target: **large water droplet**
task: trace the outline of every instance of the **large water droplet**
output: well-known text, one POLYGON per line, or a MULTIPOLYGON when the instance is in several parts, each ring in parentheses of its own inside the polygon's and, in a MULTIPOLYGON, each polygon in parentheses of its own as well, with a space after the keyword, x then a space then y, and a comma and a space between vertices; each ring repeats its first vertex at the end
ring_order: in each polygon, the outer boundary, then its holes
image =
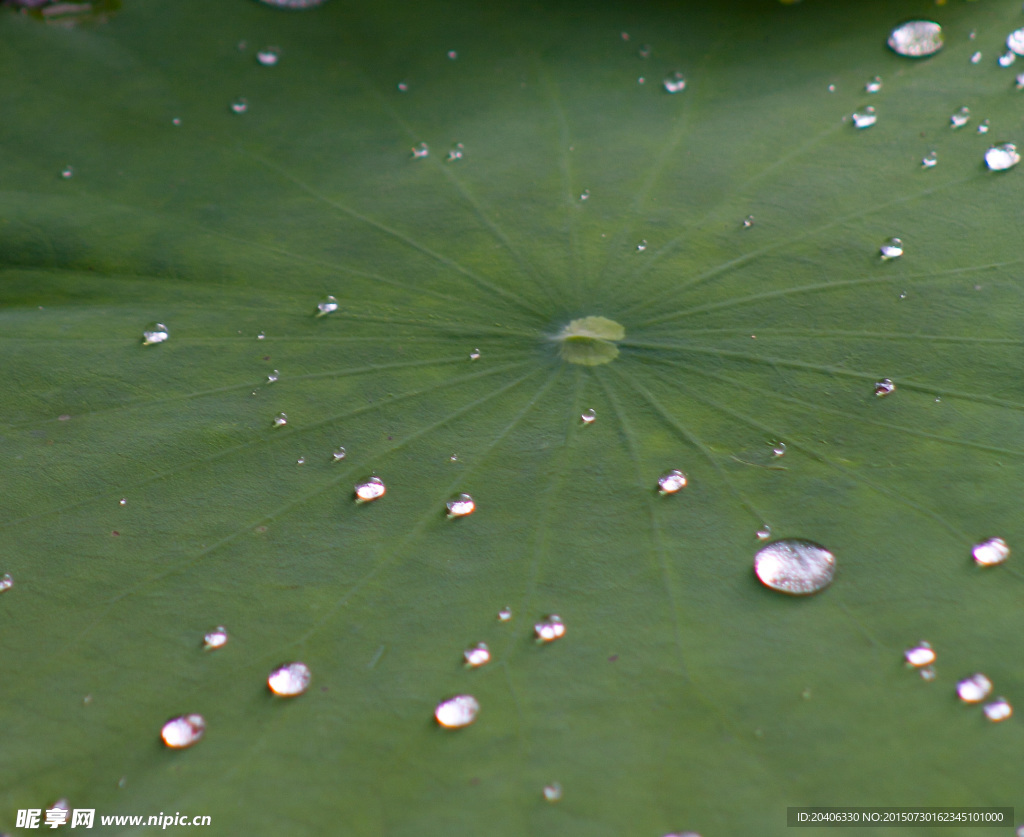
POLYGON ((803 539, 784 539, 767 545, 756 554, 754 564, 755 572, 762 583, 773 589, 793 595, 807 595, 820 591, 831 583, 835 570, 835 559, 833 554, 818 544, 803 539))
POLYGON ((913 20, 902 24, 892 31, 887 42, 889 47, 899 54, 908 57, 916 58, 929 56, 940 50, 944 43, 941 26, 935 22, 923 20, 913 20))
POLYGON ((386 488, 383 481, 378 476, 372 476, 362 482, 358 483, 355 487, 355 494, 358 502, 362 503, 372 501, 378 499, 386 493, 386 488))
POLYGON ((1007 170, 1017 165, 1020 161, 1020 156, 1015 145, 1011 143, 1003 143, 989 148, 985 155, 985 162, 987 167, 993 171, 1002 171, 1007 170))
POLYGON ((464 651, 464 658, 467 666, 474 668, 484 665, 490 661, 491 657, 488 646, 482 642, 464 651))
POLYGON ((12 577, 9 573, 5 573, 0 579, 0 593, 4 592, 12 588, 14 583, 12 577))
POLYGON ((307 690, 311 679, 311 672, 307 665, 301 662, 294 662, 283 666, 270 673, 267 680, 269 689, 276 695, 287 697, 298 696, 307 690))
POLYGON ((273 418, 273 425, 275 428, 280 427, 287 425, 288 420, 287 416, 283 411, 273 418))
POLYGON ((334 450, 332 454, 332 461, 337 462, 344 460, 347 454, 346 449, 342 446, 340 446, 334 450))
POLYGON ((475 511, 475 503, 470 494, 462 493, 450 500, 446 504, 448 518, 455 518, 467 516, 475 511))
POLYGON ((592 408, 585 410, 585 412, 580 415, 581 422, 585 425, 588 425, 593 423, 596 419, 596 411, 592 408))
POLYGON ((931 665, 936 660, 936 654, 928 642, 920 642, 915 646, 905 651, 904 655, 908 665, 918 668, 931 665))
POLYGON ((880 248, 880 253, 882 260, 891 260, 901 257, 904 253, 902 240, 896 237, 887 240, 880 248))
POLYGON ((425 142, 421 142, 412 148, 412 159, 422 159, 429 156, 429 145, 425 142))
POLYGON ((451 729, 461 728, 472 724, 476 719, 480 709, 480 705, 476 698, 470 695, 457 695, 438 704, 434 712, 437 723, 443 727, 451 729))
POLYGON ((1017 55, 1024 55, 1024 28, 1020 28, 1010 33, 1007 38, 1006 45, 1009 50, 1017 55))
POLYGON ((561 785, 557 781, 544 786, 543 791, 544 798, 549 802, 554 803, 560 801, 563 795, 563 791, 561 785))
POLYGON ((683 91, 686 86, 686 82, 681 72, 677 71, 664 78, 663 83, 664 88, 668 93, 673 94, 683 91))
POLYGON ((865 84, 865 91, 872 94, 879 92, 882 88, 882 80, 880 76, 875 76, 865 84))
POLYGON ((204 650, 214 650, 223 647, 228 642, 228 634, 226 630, 223 626, 219 626, 204 636, 204 650))
POLYGON ((328 295, 325 299, 317 304, 317 310, 316 317, 321 317, 335 312, 339 309, 339 304, 336 298, 332 295, 328 295))
POLYGON ((202 715, 196 714, 189 714, 169 720, 162 728, 161 736, 167 748, 180 749, 190 747, 201 739, 204 735, 206 723, 202 715))
POLYGON ((143 331, 143 345, 145 346, 158 344, 169 340, 169 332, 166 326, 160 323, 154 323, 143 331))
POLYGON ((1013 711, 1010 703, 1003 697, 999 697, 987 704, 983 707, 983 711, 988 719, 993 722, 999 722, 1011 717, 1013 711))
POLYGON ((876 397, 886 397, 895 391, 896 387, 892 380, 887 378, 885 378, 875 382, 873 392, 876 397))
POLYGON ((980 566, 992 566, 1003 563, 1009 556, 1010 549, 1004 540, 1000 538, 990 538, 975 545, 972 550, 974 561, 980 566))
POLYGON ((619 354, 618 342, 625 338, 625 329, 618 323, 602 316, 590 316, 570 321, 553 339, 558 342, 561 357, 568 362, 590 366, 600 365, 614 360, 619 354))
POLYGON ((923 157, 921 163, 923 168, 933 168, 938 164, 937 152, 933 150, 923 157))
POLYGON ((658 483, 658 489, 660 494, 665 495, 672 494, 677 492, 687 485, 687 477, 683 472, 674 469, 669 471, 659 478, 658 483))
POLYGON ((992 684, 988 677, 981 673, 977 673, 972 676, 960 681, 957 686, 957 693, 960 699, 967 703, 976 703, 985 699, 991 692, 992 688, 992 684))
POLYGON ((274 66, 278 64, 280 59, 280 48, 272 46, 257 52, 256 57, 257 62, 263 66, 274 66))
POLYGON ((860 109, 852 114, 853 125, 858 129, 865 129, 874 125, 877 120, 877 115, 874 107, 869 105, 860 109))
POLYGON ((951 115, 950 120, 951 128, 958 129, 966 125, 970 120, 970 109, 965 105, 951 115))
POLYGON ((243 97, 239 97, 230 103, 230 110, 236 114, 243 114, 247 112, 248 108, 248 101, 243 97))
POLYGON ((537 640, 541 642, 550 642, 562 638, 565 634, 566 629, 564 624, 559 616, 553 614, 535 624, 534 629, 537 640))

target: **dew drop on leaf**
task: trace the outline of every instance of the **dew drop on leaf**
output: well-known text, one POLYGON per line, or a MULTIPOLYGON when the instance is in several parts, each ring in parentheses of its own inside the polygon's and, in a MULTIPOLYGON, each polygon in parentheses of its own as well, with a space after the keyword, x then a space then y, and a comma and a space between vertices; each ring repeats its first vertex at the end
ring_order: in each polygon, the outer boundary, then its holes
POLYGON ((71 179, 74 175, 74 169, 71 165, 67 165, 62 169, 61 174, 62 179, 71 179))
POLYGON ((687 485, 687 478, 684 473, 679 470, 673 469, 661 476, 658 481, 658 492, 663 495, 673 494, 677 492, 687 485))
POLYGON ((198 742, 204 736, 206 723, 202 715, 196 714, 188 714, 170 720, 162 727, 161 736, 166 746, 173 749, 181 749, 189 747, 198 742))
POLYGON ((143 346, 155 345, 167 341, 169 337, 169 332, 166 326, 160 323, 155 323, 147 327, 143 332, 143 346))
POLYGON ((325 299, 317 304, 317 310, 316 317, 321 317, 335 312, 338 310, 339 306, 337 299, 332 295, 328 295, 325 299))
POLYGON ((221 648, 228 642, 228 634, 225 626, 219 626, 213 630, 204 635, 204 649, 209 651, 221 648))
POLYGON ((648 242, 646 240, 642 240, 637 244, 636 249, 638 252, 642 252, 646 250, 648 246, 648 242))
POLYGON ((278 381, 280 375, 279 370, 274 369, 267 377, 268 384, 274 383, 278 381))
POLYGON ((880 248, 880 254, 883 261, 893 260, 902 256, 904 252, 903 247, 903 243, 901 239, 894 237, 887 240, 880 248))
POLYGON ((865 91, 868 93, 878 93, 882 88, 882 80, 880 76, 875 76, 865 84, 865 91))
POLYGON ((256 59, 259 64, 263 66, 274 66, 278 64, 280 59, 280 49, 277 47, 268 47, 265 49, 261 50, 256 53, 256 59))
POLYGON ((347 454, 346 449, 342 446, 340 446, 334 450, 332 454, 332 461, 337 462, 344 460, 347 454))
POLYGON ((935 669, 931 666, 925 666, 919 669, 919 674, 922 680, 929 682, 933 681, 935 679, 936 675, 935 669))
POLYGON ((12 588, 14 583, 12 577, 9 573, 5 573, 0 579, 0 593, 4 592, 12 588))
POLYGON ((1013 711, 1012 707, 1005 697, 999 697, 982 707, 987 719, 993 722, 1000 722, 1010 717, 1013 711))
POLYGON ((937 152, 933 150, 922 158, 921 164, 924 169, 932 168, 936 166, 938 162, 937 152))
POLYGON ((287 425, 287 416, 283 411, 273 418, 273 425, 275 428, 280 427, 287 425))
POLYGON ((916 58, 929 56, 939 51, 943 46, 944 42, 941 26, 937 23, 925 20, 912 20, 902 24, 892 31, 887 42, 889 47, 898 54, 908 57, 916 58))
POLYGON ((361 503, 368 502, 378 499, 386 493, 386 488, 383 481, 378 476, 372 476, 362 482, 358 483, 355 487, 356 500, 361 503))
POLYGON ((593 423, 596 419, 596 412, 592 407, 583 413, 580 417, 581 421, 584 425, 588 425, 593 423))
POLYGON ((976 51, 971 55, 970 60, 971 63, 976 65, 979 64, 982 58, 982 54, 980 51, 976 51))
POLYGON ((889 395, 897 389, 891 379, 885 378, 875 383, 873 391, 875 396, 881 398, 889 395))
POLYGON ((464 147, 462 143, 455 143, 449 150, 445 161, 452 162, 462 160, 464 157, 464 147))
POLYGON ((480 359, 481 355, 479 348, 476 348, 470 353, 469 358, 472 362, 473 361, 480 359))
POLYGON ((851 117, 854 127, 858 129, 865 129, 874 125, 877 120, 877 114, 873 106, 868 105, 854 112, 851 117))
POLYGON ((1010 549, 1004 540, 1000 538, 990 538, 975 545, 972 550, 972 555, 976 564, 980 566, 994 566, 1002 563, 1009 557, 1010 549))
POLYGON ((561 785, 557 781, 544 786, 543 791, 543 796, 548 802, 553 803, 560 801, 563 795, 563 791, 561 785))
POLYGON ((479 667, 489 662, 491 658, 490 652, 486 643, 481 642, 465 650, 463 655, 467 666, 473 668, 479 667))
POLYGON ((267 681, 269 688, 274 694, 285 697, 299 696, 306 691, 311 679, 311 672, 307 665, 301 662, 293 662, 278 668, 269 675, 267 681))
POLYGON ((959 129, 966 125, 970 120, 970 109, 965 105, 960 108, 950 116, 951 129, 959 129))
POLYGON ((970 677, 960 681, 957 686, 957 693, 959 698, 966 703, 976 703, 985 699, 992 692, 992 684, 988 677, 980 673, 976 673, 970 677))
POLYGON ((754 569, 761 582, 770 588, 793 595, 808 595, 822 590, 832 582, 835 570, 835 559, 833 554, 819 544, 801 539, 784 539, 768 544, 755 555, 754 569))
POLYGON ((471 514, 475 511, 475 503, 470 494, 462 493, 450 500, 446 504, 448 518, 453 518, 464 517, 471 514))
POLYGON ((1020 28, 1010 33, 1007 38, 1006 45, 1010 51, 1017 55, 1024 55, 1024 28, 1020 28))
POLYGON ((429 145, 425 142, 421 142, 412 148, 412 159, 422 159, 429 156, 429 145))
POLYGON ((462 728, 471 724, 476 720, 480 707, 478 700, 472 695, 457 695, 442 702, 436 707, 434 715, 437 722, 440 726, 450 729, 462 728))
POLYGON ((977 129, 977 133, 982 134, 987 134, 990 129, 990 120, 985 119, 978 125, 977 129))
POLYGON ((663 84, 664 88, 668 93, 673 94, 678 93, 684 90, 686 86, 686 82, 681 72, 676 71, 663 79, 663 84))
POLYGON ((771 529, 769 525, 765 524, 760 528, 756 531, 755 536, 759 541, 764 541, 768 540, 771 536, 771 529))
POLYGON ((511 620, 512 616, 512 610, 508 607, 503 607, 498 613, 498 617, 499 621, 506 622, 511 620))
POLYGON ((1005 171, 1017 165, 1020 161, 1020 156, 1015 145, 1011 143, 1003 143, 989 148, 985 155, 985 162, 987 167, 993 171, 1005 171))
POLYGON ((559 616, 553 614, 536 623, 534 627, 535 635, 538 641, 545 643, 553 641, 562 638, 565 634, 566 629, 564 624, 559 616))
POLYGON ((231 102, 229 107, 232 112, 236 114, 243 114, 247 112, 248 108, 248 103, 247 99, 243 97, 239 97, 231 102))
POLYGON ((928 642, 920 642, 912 648, 907 649, 904 653, 905 660, 912 667, 919 668, 931 665, 936 660, 936 654, 928 642))
POLYGON ((742 228, 747 229, 751 228, 754 224, 755 220, 753 215, 749 215, 742 221, 742 228))

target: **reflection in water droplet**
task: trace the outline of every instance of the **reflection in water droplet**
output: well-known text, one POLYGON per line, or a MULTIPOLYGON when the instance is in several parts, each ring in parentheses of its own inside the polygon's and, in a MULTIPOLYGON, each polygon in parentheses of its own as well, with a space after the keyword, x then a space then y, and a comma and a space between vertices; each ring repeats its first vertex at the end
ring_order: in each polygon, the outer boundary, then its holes
POLYGON ((596 412, 592 407, 583 413, 580 418, 583 424, 588 425, 592 423, 596 420, 596 412))
POLYGON ((642 240, 637 244, 636 248, 638 252, 642 252, 646 250, 648 246, 647 240, 642 240))
POLYGON ((328 295, 325 299, 317 304, 317 310, 316 317, 321 317, 335 312, 338 310, 339 306, 337 299, 332 295, 328 295))
POLYGON ((205 730, 205 720, 200 714, 189 714, 169 720, 162 728, 161 736, 167 748, 180 749, 190 747, 203 737, 205 730))
POLYGON ((332 454, 332 460, 335 462, 339 462, 345 459, 347 454, 346 449, 342 446, 340 446, 334 450, 332 454))
POLYGON ((676 71, 663 79, 663 84, 664 88, 668 93, 673 94, 683 91, 686 86, 686 82, 681 72, 676 71))
POLYGON ((280 376, 279 370, 274 369, 269 375, 268 373, 267 379, 268 383, 274 383, 278 381, 280 376))
POLYGON ((559 616, 553 614, 535 624, 534 629, 537 640, 541 642, 550 642, 562 638, 565 634, 566 627, 559 616))
POLYGON ((280 61, 280 49, 277 47, 269 47, 265 49, 258 51, 256 55, 256 59, 261 66, 274 66, 280 61))
POLYGON ((983 707, 983 711, 988 719, 993 722, 999 722, 1011 717, 1013 711, 1012 707, 1005 697, 999 697, 987 704, 983 707))
POLYGON ((1007 38, 1006 45, 1010 51, 1018 55, 1024 55, 1024 28, 1020 28, 1010 33, 1007 38))
POLYGON ((873 391, 876 397, 886 397, 896 390, 895 385, 891 379, 885 378, 875 383, 873 391))
POLYGON ((273 418, 273 427, 281 427, 287 425, 287 416, 283 411, 273 418))
POLYGON ((786 444, 783 442, 778 442, 773 445, 772 456, 774 458, 780 458, 784 456, 786 452, 787 448, 786 444))
POLYGON ((499 621, 505 622, 509 621, 512 617, 512 610, 508 607, 504 607, 499 611, 498 616, 499 621))
POLYGON ((1004 68, 1011 66, 1015 62, 1017 55, 1011 51, 1008 51, 999 57, 998 60, 999 65, 1004 68))
POLYGON ((966 125, 970 119, 970 109, 965 105, 960 108, 959 110, 952 114, 950 118, 951 128, 958 129, 966 125))
POLYGON ((980 566, 992 566, 1000 564, 1006 560, 1010 553, 1010 549, 1004 540, 1000 538, 991 538, 977 544, 973 547, 972 554, 975 562, 980 566))
POLYGON ((658 483, 658 490, 661 495, 665 495, 672 494, 677 492, 687 485, 687 478, 683 472, 674 469, 669 471, 659 478, 658 483))
POLYGON ((300 456, 297 460, 297 465, 301 465, 305 464, 306 460, 304 456, 300 456))
POLYGON ((119 501, 119 505, 124 506, 128 505, 127 504, 127 499, 122 497, 119 501))
POLYGON ((756 538, 760 541, 764 541, 769 539, 771 535, 771 529, 769 525, 765 524, 755 533, 756 538))
POLYGON ((926 156, 922 158, 922 168, 932 168, 936 166, 938 162, 936 151, 932 150, 926 156))
POLYGON ((560 801, 563 795, 562 787, 559 783, 554 782, 547 785, 543 788, 543 797, 549 802, 554 803, 560 801))
POLYGON ((467 666, 474 668, 484 665, 490 661, 491 657, 488 646, 482 642, 464 651, 464 658, 467 666))
POLYGON ((377 499, 386 493, 386 489, 382 480, 376 476, 371 477, 355 486, 355 494, 358 502, 369 502, 377 499))
POLYGON ((978 125, 977 129, 977 133, 981 134, 985 134, 989 132, 990 128, 990 122, 987 118, 978 125))
POLYGON ((936 654, 928 642, 920 642, 915 646, 905 651, 904 655, 907 663, 911 666, 918 668, 931 665, 936 660, 936 654))
POLYGON ((458 460, 458 455, 454 453, 449 457, 449 461, 453 462, 457 462, 458 460))
POLYGON ((446 503, 447 513, 448 518, 454 518, 467 516, 475 511, 475 503, 472 497, 466 493, 461 493, 457 497, 450 500, 446 503))
POLYGON ((480 359, 481 355, 479 348, 476 348, 470 353, 469 358, 472 362, 473 361, 480 359))
POLYGON ((869 105, 860 109, 852 114, 853 125, 858 129, 864 129, 873 126, 877 120, 877 115, 874 107, 869 105))
POLYGON ((892 31, 887 42, 889 47, 899 54, 908 57, 924 57, 934 54, 942 48, 944 42, 941 27, 938 23, 924 20, 912 20, 901 25, 892 31))
POLYGON ((1020 161, 1020 156, 1014 144, 1010 143, 1004 143, 990 147, 985 155, 985 162, 987 167, 993 171, 1002 171, 1007 170, 1017 165, 1020 161))
POLYGON ((957 693, 960 699, 967 703, 976 703, 985 699, 990 693, 992 689, 992 683, 984 674, 978 673, 959 682, 957 686, 957 693))
POLYGON ((835 559, 833 554, 823 547, 810 541, 799 539, 785 539, 768 544, 756 554, 754 564, 755 572, 762 583, 773 589, 793 595, 808 595, 827 587, 832 581, 835 570, 835 559))
POLYGON ((754 215, 748 215, 743 221, 741 226, 745 229, 750 229, 754 224, 754 215))
POLYGON ((970 60, 971 64, 976 64, 980 63, 983 54, 979 51, 977 51, 971 55, 970 60))
POLYGON ((257 336, 257 340, 265 340, 266 336, 264 332, 260 332, 257 336))
POLYGON ((12 588, 14 583, 12 577, 9 573, 5 573, 0 579, 0 593, 4 592, 12 588))
POLYGON ((464 147, 462 143, 455 143, 449 151, 446 158, 447 162, 462 160, 464 156, 464 147))
POLYGON ((143 332, 143 345, 145 346, 158 344, 169 340, 169 332, 166 326, 160 323, 154 323, 143 332))
POLYGON ((475 721, 479 711, 480 705, 476 698, 470 695, 457 695, 440 703, 435 710, 435 718, 438 724, 446 728, 453 729, 460 728, 470 725, 475 721))
POLYGON ((429 145, 425 142, 421 142, 412 148, 412 159, 422 159, 429 156, 429 145))
POLYGON ((219 626, 204 636, 204 650, 210 650, 219 649, 227 643, 228 639, 228 635, 226 630, 223 626, 219 626))
POLYGON ((880 76, 875 76, 865 84, 865 91, 869 93, 876 93, 880 91, 882 87, 882 80, 880 76))
POLYGON ((230 105, 230 110, 236 114, 243 114, 247 112, 248 108, 248 104, 247 99, 240 97, 232 102, 230 105))
POLYGON ((890 260, 898 258, 902 256, 904 252, 903 247, 903 243, 901 239, 894 237, 884 243, 880 248, 880 253, 882 260, 890 260))
POLYGON ((581 201, 585 201, 589 199, 590 195, 590 191, 588 189, 583 191, 580 195, 580 199, 581 201))
POLYGON ((68 165, 63 168, 61 172, 61 177, 64 179, 71 179, 74 175, 74 168, 70 165, 68 165))
POLYGON ((280 696, 289 697, 301 695, 307 689, 311 679, 311 672, 307 665, 301 662, 293 662, 277 669, 269 675, 267 681, 269 689, 275 694, 280 696))

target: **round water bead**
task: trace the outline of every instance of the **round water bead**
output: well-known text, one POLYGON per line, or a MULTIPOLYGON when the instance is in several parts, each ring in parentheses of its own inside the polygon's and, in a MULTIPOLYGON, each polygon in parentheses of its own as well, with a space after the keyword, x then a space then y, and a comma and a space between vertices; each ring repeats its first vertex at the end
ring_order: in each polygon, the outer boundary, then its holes
POLYGON ((586 425, 593 423, 596 419, 596 411, 592 408, 585 411, 581 416, 581 422, 586 425))
POLYGON ((71 179, 74 175, 74 169, 72 165, 67 165, 62 169, 61 174, 62 179, 71 179))
POLYGON ((895 391, 896 387, 892 380, 887 378, 885 378, 875 383, 873 391, 876 397, 886 397, 895 391))
POLYGON ((283 666, 270 673, 267 680, 269 689, 276 695, 287 697, 298 696, 306 691, 311 679, 311 672, 307 665, 301 662, 294 662, 283 666))
POLYGON ((1000 538, 990 538, 975 545, 972 550, 973 560, 980 566, 992 566, 1000 564, 1009 557, 1010 549, 1004 540, 1000 538))
POLYGON ((928 642, 920 642, 915 646, 905 651, 904 655, 907 663, 916 668, 920 668, 931 665, 936 660, 936 654, 928 642))
POLYGON ((12 588, 14 583, 12 577, 9 573, 5 573, 0 579, 0 593, 4 592, 12 588))
POLYGON ((1007 52, 999 56, 998 61, 999 66, 1005 68, 1009 67, 1016 61, 1017 55, 1011 51, 1007 51, 1007 52))
POLYGON ((475 511, 475 503, 470 494, 462 493, 456 497, 448 501, 446 505, 448 518, 455 518, 467 516, 475 511))
POLYGON ((560 617, 553 614, 536 623, 534 627, 535 635, 538 641, 543 642, 551 642, 561 638, 565 635, 566 628, 560 617))
POLYGON ((987 704, 983 707, 983 711, 988 719, 993 722, 998 722, 1009 718, 1013 712, 1011 704, 1003 697, 999 697, 987 704))
POLYGON ((465 650, 463 655, 467 666, 474 668, 484 665, 490 661, 491 657, 489 649, 486 643, 482 642, 465 650))
POLYGON ((499 621, 506 622, 511 620, 512 616, 512 612, 510 608, 506 606, 499 611, 498 616, 499 621))
POLYGON ((942 48, 944 43, 941 26, 937 23, 925 20, 912 20, 904 23, 894 29, 887 40, 888 46, 897 53, 904 56, 916 58, 929 56, 936 53, 942 48))
POLYGON ((964 126, 969 122, 971 117, 969 108, 966 106, 962 106, 959 110, 953 113, 950 118, 951 128, 956 129, 962 128, 964 126))
POLYGON ((686 82, 681 72, 676 71, 663 79, 663 85, 666 91, 671 94, 677 93, 683 91, 686 86, 686 82))
POLYGON ((1024 55, 1024 28, 1020 28, 1010 33, 1007 38, 1006 45, 1010 51, 1017 55, 1024 55))
POLYGON ((1020 156, 1015 145, 1011 143, 1002 143, 989 148, 985 155, 985 162, 987 167, 993 171, 1003 171, 1011 168, 1017 165, 1020 161, 1020 156))
POLYGON ((230 103, 230 110, 236 114, 243 114, 247 112, 248 108, 248 103, 247 99, 243 97, 239 97, 230 103))
POLYGON ((281 427, 287 425, 288 420, 287 416, 283 411, 273 418, 273 427, 281 427))
POLYGON ((183 749, 191 746, 200 740, 204 735, 206 723, 202 715, 196 714, 189 714, 169 720, 162 728, 161 736, 166 746, 173 749, 183 749))
POLYGON ((976 703, 982 701, 991 693, 992 687, 992 682, 983 674, 978 673, 959 682, 957 686, 957 693, 960 699, 966 703, 976 703))
POLYGON ((317 304, 317 310, 316 317, 321 317, 335 312, 338 310, 339 306, 337 299, 332 295, 328 295, 325 299, 317 304))
POLYGON ((476 348, 470 353, 469 358, 472 362, 473 361, 480 359, 481 355, 479 348, 476 348))
POLYGON ((219 626, 204 636, 204 650, 214 650, 223 647, 228 642, 228 634, 226 630, 223 626, 219 626))
POLYGON ((461 728, 470 725, 475 721, 479 711, 480 705, 476 698, 470 695, 457 695, 438 704, 434 713, 437 723, 443 727, 451 729, 461 728))
POLYGON ((429 156, 429 145, 425 142, 420 142, 419 145, 412 148, 412 159, 422 159, 429 156))
POLYGON ((547 785, 543 788, 543 797, 549 802, 554 803, 560 801, 563 795, 563 791, 561 786, 558 782, 554 782, 547 785))
POLYGON ((346 449, 342 446, 340 446, 334 450, 332 454, 332 461, 337 462, 343 461, 346 457, 347 453, 346 449))
POLYGON ((985 119, 978 125, 977 129, 977 133, 981 134, 985 134, 989 132, 990 128, 990 120, 985 119))
POLYGON ((880 76, 875 76, 865 84, 865 91, 869 93, 878 93, 882 88, 882 80, 880 76))
POLYGON ((807 595, 820 591, 831 583, 835 570, 835 556, 819 544, 801 539, 784 539, 769 544, 756 553, 754 564, 755 572, 762 583, 771 588, 792 595, 807 595))
POLYGON ((378 499, 386 493, 386 489, 384 483, 379 477, 372 476, 362 482, 358 483, 355 487, 355 494, 358 502, 369 502, 378 499))
POLYGON ((882 260, 886 261, 901 257, 904 253, 902 240, 896 237, 892 237, 885 242, 880 248, 880 253, 882 260))
POLYGON ((877 115, 874 107, 869 105, 860 109, 852 114, 853 125, 858 129, 864 129, 873 126, 877 120, 877 115))
POLYGON ((933 150, 922 158, 921 164, 923 168, 933 168, 938 164, 937 152, 933 150))
POLYGON ((261 50, 256 53, 256 59, 259 64, 263 66, 275 66, 280 61, 280 49, 277 47, 268 47, 265 49, 261 50))
POLYGON ((677 492, 687 485, 687 477, 680 470, 670 470, 658 479, 658 487, 659 493, 663 495, 672 494, 677 492))
POLYGON ((145 346, 158 344, 169 340, 169 332, 166 326, 161 323, 153 323, 144 330, 143 335, 143 345, 145 346))
POLYGON ((267 379, 268 385, 276 382, 279 380, 280 374, 279 370, 274 370, 268 374, 267 379))

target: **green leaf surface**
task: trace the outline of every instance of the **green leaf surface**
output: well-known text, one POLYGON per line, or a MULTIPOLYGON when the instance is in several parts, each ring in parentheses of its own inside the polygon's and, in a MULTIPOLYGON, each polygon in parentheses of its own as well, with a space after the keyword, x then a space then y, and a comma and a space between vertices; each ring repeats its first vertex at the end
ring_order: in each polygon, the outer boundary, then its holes
MULTIPOLYGON (((63 28, 5 9, 0 17, 0 566, 15 582, 0 598, 4 677, 0 683, 0 829, 14 830, 16 810, 67 802, 103 815, 210 814, 213 834, 480 835, 784 835, 787 805, 1024 805, 1020 720, 993 723, 956 699, 956 680, 983 671, 1011 703, 1023 703, 1021 570, 974 565, 971 545, 994 535, 1023 550, 1024 425, 1021 171, 987 172, 982 157, 993 141, 1023 142, 1022 95, 996 59, 1021 19, 1019 2, 624 3, 332 2, 296 13, 241 0, 130 0, 108 20, 63 28), (814 597, 789 597, 762 586, 751 569, 763 526, 776 538, 809 538, 836 554, 835 582, 814 597), (884 46, 893 25, 921 15, 943 23, 947 47, 930 59, 903 59, 884 46), (186 712, 206 717, 206 737, 183 752, 162 746, 162 723, 186 712), (439 700, 472 693, 482 707, 472 727, 445 731, 432 718, 439 700), (312 669, 310 691, 294 700, 271 695, 266 675, 296 659, 312 669), (903 664, 903 650, 923 638, 937 650, 936 679, 928 683, 903 664), (565 638, 539 645, 533 622, 553 612, 565 620, 565 638), (354 503, 353 485, 375 473, 388 489, 376 502, 354 503), (448 520, 444 503, 464 491, 476 500, 472 516, 448 520), (493 660, 476 671, 462 666, 463 649, 487 642, 493 660), (672 468, 688 475, 684 490, 661 497, 657 478, 672 468), (877 107, 877 125, 857 131, 848 116, 866 103, 877 107), (203 652, 202 636, 219 624, 231 634, 224 649, 203 652), (168 341, 143 347, 142 331, 155 320, 168 326, 168 341), (893 235, 904 240, 904 257, 883 262, 878 247, 893 235), (679 70, 687 88, 670 95, 660 80, 679 70), (954 131, 948 117, 966 104, 973 121, 954 131), (273 44, 281 61, 262 67, 255 52, 273 44), (554 805, 541 792, 554 782, 564 794, 554 805), (339 310, 314 316, 329 293, 339 310)), ((911 827, 863 830, 870 835, 974 832, 911 827)), ((142 834, 145 828, 99 826, 96 833, 142 834)))

